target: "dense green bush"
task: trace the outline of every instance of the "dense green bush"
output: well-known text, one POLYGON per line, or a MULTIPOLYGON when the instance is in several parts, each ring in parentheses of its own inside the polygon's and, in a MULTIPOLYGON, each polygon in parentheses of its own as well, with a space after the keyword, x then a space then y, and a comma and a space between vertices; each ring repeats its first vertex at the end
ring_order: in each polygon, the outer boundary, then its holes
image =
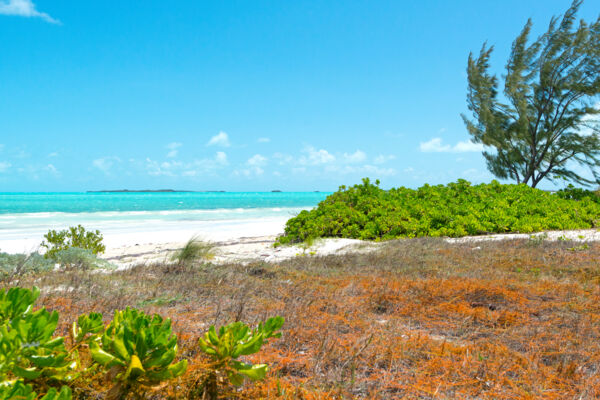
POLYGON ((596 203, 600 204, 600 190, 593 191, 574 187, 573 185, 569 184, 566 189, 562 189, 556 192, 557 196, 569 200, 583 200, 584 198, 588 198, 592 201, 596 203))
POLYGON ((94 254, 100 254, 104 252, 106 248, 102 242, 103 237, 99 231, 86 231, 84 227, 80 225, 76 227, 70 227, 66 230, 57 231, 55 230, 51 230, 44 236, 45 240, 41 243, 41 247, 47 248, 44 257, 53 259, 56 253, 63 250, 74 247, 89 250, 94 254))
POLYGON ((287 222, 284 235, 277 240, 279 244, 293 243, 320 237, 339 237, 372 240, 382 240, 406 237, 439 236, 455 237, 493 233, 521 232, 526 233, 548 230, 577 229, 591 228, 600 224, 600 205, 590 196, 573 197, 573 191, 555 194, 523 185, 506 185, 493 181, 489 184, 471 185, 468 181, 462 180, 446 185, 431 186, 427 185, 415 190, 402 187, 386 191, 364 178, 363 183, 349 188, 344 186, 321 202, 315 209, 302 212, 287 222))

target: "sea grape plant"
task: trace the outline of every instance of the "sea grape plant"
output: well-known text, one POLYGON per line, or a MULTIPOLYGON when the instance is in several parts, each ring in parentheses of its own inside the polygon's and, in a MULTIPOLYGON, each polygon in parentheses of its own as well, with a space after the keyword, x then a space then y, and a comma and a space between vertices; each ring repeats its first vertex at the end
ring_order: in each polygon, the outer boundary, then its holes
POLYGON ((63 386, 60 391, 52 387, 43 397, 39 398, 36 392, 33 389, 31 385, 27 385, 20 381, 13 381, 11 382, 3 382, 0 386, 0 400, 37 400, 35 399, 44 400, 72 400, 72 395, 71 390, 68 386, 63 386))
MULTIPOLYGON (((99 342, 89 341, 90 350, 93 360, 105 367, 108 371, 107 376, 114 384, 108 393, 108 399, 121 399, 128 393, 142 393, 146 388, 177 377, 183 374, 187 367, 187 359, 174 363, 178 351, 177 338, 172 332, 170 319, 164 319, 156 314, 150 316, 139 310, 132 308, 115 311, 113 319, 104 331, 99 342)), ((77 331, 75 336, 81 336, 84 327, 81 332, 77 331)))
POLYGON ((82 249, 89 250, 94 254, 100 254, 104 252, 106 248, 102 242, 103 237, 99 230, 93 231, 86 231, 82 224, 75 227, 69 227, 68 229, 59 231, 53 230, 48 231, 44 236, 45 240, 41 243, 41 247, 47 248, 44 257, 53 259, 59 251, 68 249, 74 247, 82 249))
POLYGON ((253 329, 241 322, 235 322, 217 329, 212 325, 206 334, 198 340, 200 349, 209 356, 212 362, 211 369, 203 384, 204 393, 211 399, 216 399, 218 395, 218 375, 225 375, 232 384, 238 386, 242 384, 245 378, 255 381, 263 379, 268 371, 268 366, 264 364, 252 364, 239 361, 239 357, 257 353, 269 339, 281 337, 280 330, 284 323, 284 317, 278 316, 268 319, 253 329))
MULTIPOLYGON (((24 382, 39 384, 50 381, 69 381, 72 377, 74 365, 70 360, 69 355, 64 345, 64 337, 53 337, 59 320, 57 311, 49 313, 44 307, 34 312, 33 307, 40 293, 39 289, 35 287, 31 290, 22 288, 0 289, 0 385, 3 389, 0 395, 9 398, 19 398, 14 396, 21 395, 25 398, 37 398, 31 385, 25 385, 24 382)), ((70 399, 70 389, 63 387, 59 393, 52 388, 43 399, 70 399)))
POLYGON ((305 210, 287 221, 284 235, 278 238, 278 245, 301 242, 322 237, 338 237, 368 240, 386 240, 404 237, 456 237, 494 233, 528 233, 550 230, 588 229, 600 226, 600 197, 592 192, 583 192, 573 188, 556 193, 552 193, 524 185, 507 185, 494 181, 488 184, 472 185, 466 180, 435 186, 425 185, 415 190, 402 187, 385 190, 365 178, 362 183, 351 187, 341 186, 338 191, 330 195, 311 211, 305 210))

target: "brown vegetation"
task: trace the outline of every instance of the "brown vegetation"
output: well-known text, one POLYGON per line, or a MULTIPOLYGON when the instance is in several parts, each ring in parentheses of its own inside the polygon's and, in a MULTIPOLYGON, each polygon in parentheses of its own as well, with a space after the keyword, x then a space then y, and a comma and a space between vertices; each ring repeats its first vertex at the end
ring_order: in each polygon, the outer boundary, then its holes
MULTIPOLYGON (((600 244, 593 243, 579 248, 568 242, 514 241, 450 244, 440 239, 417 239, 390 242, 374 253, 320 257, 304 256, 278 264, 224 265, 205 264, 170 272, 165 265, 140 266, 127 271, 108 273, 77 271, 29 276, 9 284, 27 287, 35 284, 42 289, 41 305, 60 312, 62 324, 61 333, 67 335, 67 323, 83 312, 98 311, 109 317, 114 309, 134 306, 172 318, 180 340, 180 353, 191 361, 186 375, 157 389, 154 398, 186 398, 201 378, 207 361, 197 350, 197 339, 212 324, 220 325, 237 320, 253 323, 274 315, 286 317, 282 337, 267 346, 251 360, 272 365, 266 381, 230 389, 228 397, 242 399, 434 398, 439 399, 600 398, 600 244)), ((73 390, 79 398, 100 398, 103 388, 81 385, 73 390)))

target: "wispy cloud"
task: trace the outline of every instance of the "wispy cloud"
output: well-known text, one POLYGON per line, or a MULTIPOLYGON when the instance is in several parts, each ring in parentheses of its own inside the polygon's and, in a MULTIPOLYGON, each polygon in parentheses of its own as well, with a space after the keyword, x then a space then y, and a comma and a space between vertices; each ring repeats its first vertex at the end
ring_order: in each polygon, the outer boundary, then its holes
POLYGON ((421 142, 419 147, 421 152, 440 152, 453 153, 476 152, 481 152, 484 148, 482 144, 473 143, 472 141, 461 141, 452 146, 453 145, 447 144, 443 144, 443 139, 438 137, 426 142, 421 142))
POLYGON ((327 150, 323 149, 318 150, 311 146, 307 146, 303 151, 304 155, 299 158, 298 162, 302 165, 320 165, 330 163, 335 161, 336 159, 334 155, 330 154, 327 150))
POLYGON ((93 160, 92 163, 93 166, 106 174, 109 174, 113 166, 117 163, 121 161, 118 157, 114 156, 106 156, 108 157, 104 157, 93 160))
POLYGON ((379 154, 381 155, 376 156, 374 160, 373 159, 374 164, 383 164, 396 158, 396 156, 392 155, 385 155, 379 154))
POLYGON ((50 23, 57 24, 61 24, 60 21, 52 17, 46 13, 38 11, 34 3, 30 0, 0 0, 0 15, 19 16, 23 17, 36 18, 40 18, 50 23))
POLYGON ((233 173, 234 176, 242 175, 248 177, 252 175, 261 176, 264 172, 263 168, 267 162, 267 158, 259 154, 255 154, 255 155, 248 159, 246 163, 247 168, 239 170, 235 170, 233 173))
POLYGON ((146 158, 145 163, 145 168, 148 174, 152 176, 168 176, 173 177, 177 176, 192 177, 199 176, 203 174, 214 172, 218 169, 222 168, 228 165, 228 159, 226 153, 218 151, 213 158, 198 159, 190 162, 172 161, 167 161, 161 162, 146 158))
POLYGON ((178 154, 178 148, 182 146, 182 143, 176 142, 171 142, 173 143, 169 143, 166 147, 169 151, 170 150, 167 155, 168 158, 173 158, 177 156, 178 154))
POLYGON ((0 162, 0 173, 3 173, 7 171, 12 165, 10 162, 0 162))
POLYGON ((262 138, 258 138, 257 141, 259 143, 268 143, 272 140, 270 138, 266 137, 260 137, 262 138))
POLYGON ((211 138, 207 144, 207 146, 214 146, 229 147, 230 143, 229 138, 227 133, 221 131, 216 135, 211 138))
POLYGON ((348 163, 358 163, 362 162, 366 160, 366 155, 363 151, 359 150, 356 150, 353 154, 344 153, 343 158, 344 156, 344 161, 348 163))

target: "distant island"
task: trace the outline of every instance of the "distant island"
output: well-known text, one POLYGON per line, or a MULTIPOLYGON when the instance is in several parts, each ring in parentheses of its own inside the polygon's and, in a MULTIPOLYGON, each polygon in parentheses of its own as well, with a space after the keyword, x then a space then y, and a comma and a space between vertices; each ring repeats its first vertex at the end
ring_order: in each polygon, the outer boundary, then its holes
POLYGON ((171 193, 183 193, 194 192, 196 191, 180 190, 166 189, 152 190, 148 189, 144 190, 136 190, 122 189, 120 190, 107 190, 91 191, 87 191, 87 193, 162 193, 166 192, 171 193))

